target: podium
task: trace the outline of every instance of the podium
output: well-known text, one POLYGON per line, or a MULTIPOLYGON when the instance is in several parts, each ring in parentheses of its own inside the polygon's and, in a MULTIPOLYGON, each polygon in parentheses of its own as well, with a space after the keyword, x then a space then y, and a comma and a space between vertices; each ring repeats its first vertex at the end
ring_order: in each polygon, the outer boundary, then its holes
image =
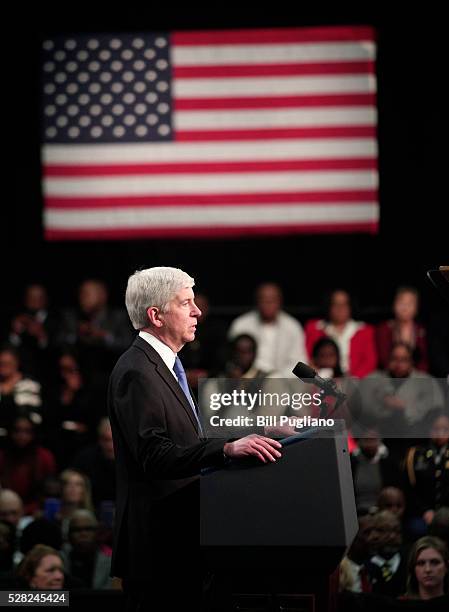
POLYGON ((343 422, 336 421, 334 427, 320 428, 282 440, 282 457, 274 463, 264 464, 252 458, 233 462, 221 469, 206 471, 201 478, 201 506, 200 537, 203 565, 217 576, 229 598, 239 593, 259 595, 265 593, 271 598, 295 593, 302 600, 300 610, 330 610, 329 599, 335 590, 330 585, 337 566, 357 533, 358 528, 346 431, 343 422))

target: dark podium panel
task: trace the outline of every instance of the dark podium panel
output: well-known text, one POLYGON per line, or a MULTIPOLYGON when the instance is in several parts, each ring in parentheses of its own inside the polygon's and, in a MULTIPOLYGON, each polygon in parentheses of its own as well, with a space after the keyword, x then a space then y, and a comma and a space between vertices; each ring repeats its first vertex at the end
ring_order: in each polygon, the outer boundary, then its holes
POLYGON ((264 464, 252 459, 232 463, 224 468, 204 473, 201 478, 201 513, 200 532, 203 563, 206 568, 220 576, 224 575, 231 591, 255 593, 270 592, 308 594, 313 598, 310 609, 328 609, 329 587, 330 578, 357 533, 358 528, 346 432, 343 422, 337 421, 333 427, 297 435, 283 441, 282 458, 275 463, 264 464))

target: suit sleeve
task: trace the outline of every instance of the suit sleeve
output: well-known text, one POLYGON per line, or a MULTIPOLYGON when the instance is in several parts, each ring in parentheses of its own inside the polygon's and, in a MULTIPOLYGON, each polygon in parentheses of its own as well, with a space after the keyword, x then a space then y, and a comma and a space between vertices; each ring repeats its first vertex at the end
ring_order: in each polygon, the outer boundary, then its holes
POLYGON ((176 444, 170 439, 166 419, 166 401, 162 389, 150 378, 133 369, 127 372, 111 389, 113 396, 112 405, 127 446, 135 460, 149 479, 179 479, 197 475, 203 467, 224 465, 223 447, 226 441, 222 439, 201 441, 187 446, 176 444))

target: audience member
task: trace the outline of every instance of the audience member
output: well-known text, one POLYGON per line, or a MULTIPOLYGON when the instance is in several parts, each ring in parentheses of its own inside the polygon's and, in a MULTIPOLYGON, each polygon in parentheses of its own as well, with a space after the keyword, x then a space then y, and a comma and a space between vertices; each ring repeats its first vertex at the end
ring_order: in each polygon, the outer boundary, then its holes
POLYGON ((21 406, 28 406, 33 410, 32 415, 35 422, 40 423, 41 421, 40 410, 42 402, 41 397, 41 385, 36 381, 26 377, 21 370, 19 354, 15 348, 8 346, 4 346, 0 351, 0 435, 5 436, 17 412, 17 408, 21 406))
POLYGON ((351 455, 351 463, 357 509, 358 513, 377 510, 378 499, 382 489, 388 486, 398 486, 401 480, 399 468, 397 464, 391 457, 388 449, 381 440, 378 429, 374 427, 364 432, 363 437, 357 438, 358 446, 351 455))
POLYGON ((418 534, 425 533, 426 526, 430 525, 434 517, 435 511, 444 506, 449 506, 449 416, 445 414, 439 414, 433 420, 430 430, 430 439, 420 445, 409 448, 405 460, 405 471, 409 500, 412 516, 415 520, 418 534))
POLYGON ((69 350, 63 350, 58 359, 58 377, 47 396, 44 412, 44 425, 46 433, 46 442, 55 455, 60 469, 67 467, 74 455, 92 441, 91 431, 98 421, 102 413, 101 400, 87 386, 76 352, 69 350))
POLYGON ((406 580, 406 561, 404 553, 401 547, 402 542, 401 533, 401 523, 398 516, 387 510, 384 510, 375 514, 372 529, 370 533, 369 543, 374 554, 366 564, 366 569, 372 585, 372 592, 393 597, 397 597, 405 592, 406 580))
POLYGON ((100 548, 97 539, 98 522, 93 513, 86 510, 76 510, 70 519, 68 537, 69 544, 65 548, 62 555, 68 572, 81 581, 86 588, 101 589, 111 588, 112 581, 110 577, 111 557, 103 553, 100 548))
POLYGON ((94 279, 88 279, 80 285, 78 293, 78 307, 73 310, 68 310, 63 313, 59 338, 59 344, 77 347, 86 366, 93 369, 92 373, 108 373, 118 355, 128 347, 134 337, 124 310, 111 308, 108 303, 108 289, 104 282, 94 279))
POLYGON ((37 439, 36 427, 28 412, 23 411, 13 420, 4 449, 0 449, 0 481, 3 486, 13 490, 22 498, 25 514, 32 514, 39 508, 38 491, 46 477, 56 474, 56 465, 55 460, 51 452, 40 445, 37 439))
POLYGON ((61 590, 66 587, 63 562, 59 552, 51 547, 39 544, 30 550, 17 569, 17 576, 23 581, 23 585, 31 589, 42 590, 61 590))
POLYGON ((433 520, 429 526, 428 531, 428 535, 440 538, 446 545, 449 550, 449 507, 440 507, 434 514, 433 520))
POLYGON ((423 436, 427 429, 429 419, 434 412, 444 407, 444 399, 441 388, 433 377, 426 373, 415 371, 413 361, 413 353, 409 345, 399 342, 393 345, 388 363, 388 369, 384 372, 376 371, 362 381, 359 387, 361 393, 362 403, 362 419, 368 417, 376 419, 384 437, 408 439, 423 436))
POLYGON ((423 371, 428 371, 429 367, 428 360, 427 341, 426 330, 424 326, 416 321, 419 303, 419 296, 418 292, 415 288, 403 286, 398 288, 396 292, 393 304, 393 308, 394 318, 383 322, 378 325, 376 329, 376 337, 379 369, 387 369, 388 363, 393 345, 398 342, 403 342, 409 345, 413 351, 413 358, 416 368, 423 371))
POLYGON ((11 320, 9 335, 9 343, 19 350, 22 364, 25 372, 43 382, 47 380, 49 372, 48 365, 51 359, 51 350, 56 338, 58 325, 56 316, 49 311, 47 289, 41 284, 35 283, 27 286, 24 292, 23 303, 11 320))
POLYGON ((398 516, 401 521, 403 520, 405 509, 406 511, 406 501, 404 493, 401 489, 393 486, 389 486, 382 489, 379 495, 377 504, 379 511, 387 510, 398 516))
POLYGON ((92 498, 96 511, 99 512, 102 502, 115 499, 115 478, 114 451, 111 427, 108 418, 104 417, 99 423, 97 433, 98 435, 96 444, 87 447, 83 449, 76 455, 71 463, 72 468, 86 475, 89 479, 92 489, 92 498))
POLYGON ((322 319, 313 319, 307 322, 305 329, 307 351, 311 358, 315 343, 321 338, 325 336, 332 338, 338 346, 341 360, 341 365, 344 373, 356 377, 364 377, 375 369, 377 362, 373 327, 361 321, 352 320, 352 311, 351 298, 345 290, 335 290, 330 295, 326 308, 326 317, 322 319))
POLYGON ((283 298, 281 289, 278 285, 271 283, 265 283, 258 287, 256 293, 256 309, 242 315, 233 321, 229 330, 228 337, 232 339, 242 334, 247 334, 253 337, 257 344, 257 357, 254 365, 258 369, 267 373, 275 371, 284 376, 291 376, 291 371, 298 361, 306 361, 306 354, 304 342, 304 334, 301 324, 293 317, 282 310, 282 304, 283 298))
POLYGON ((443 541, 435 537, 428 536, 420 539, 416 542, 411 551, 408 564, 408 571, 406 599, 413 599, 428 600, 443 596, 448 593, 448 581, 449 561, 448 550, 443 541))
POLYGON ((0 520, 7 522, 15 526, 18 534, 19 535, 22 531, 33 519, 31 516, 25 516, 22 500, 16 492, 2 487, 0 490, 0 520))

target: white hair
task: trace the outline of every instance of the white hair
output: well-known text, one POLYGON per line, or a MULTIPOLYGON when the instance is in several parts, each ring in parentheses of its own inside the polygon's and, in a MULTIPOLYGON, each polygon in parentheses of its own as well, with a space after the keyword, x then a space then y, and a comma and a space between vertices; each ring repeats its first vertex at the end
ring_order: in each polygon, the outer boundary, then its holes
POLYGON ((169 267, 155 267, 137 271, 129 277, 126 292, 125 300, 127 311, 134 329, 139 330, 148 326, 149 321, 147 311, 148 307, 156 307, 163 312, 167 311, 169 302, 178 294, 181 289, 193 287, 195 283, 193 278, 180 269, 169 267))

